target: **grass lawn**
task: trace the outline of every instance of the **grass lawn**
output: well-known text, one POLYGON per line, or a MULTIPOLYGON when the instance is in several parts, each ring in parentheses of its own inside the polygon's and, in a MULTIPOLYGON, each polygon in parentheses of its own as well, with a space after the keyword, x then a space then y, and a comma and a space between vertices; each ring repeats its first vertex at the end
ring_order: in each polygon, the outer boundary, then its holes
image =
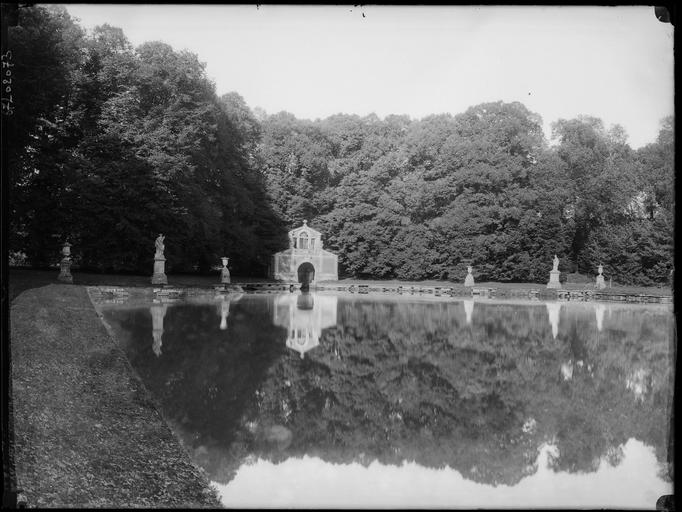
POLYGON ((20 498, 28 508, 59 507, 114 508, 118 507, 217 508, 220 502, 205 473, 194 465, 160 414, 156 404, 129 363, 124 353, 107 332, 92 304, 84 287, 54 283, 54 272, 20 272, 13 275, 13 299, 11 309, 12 391, 17 488, 21 490, 20 498))

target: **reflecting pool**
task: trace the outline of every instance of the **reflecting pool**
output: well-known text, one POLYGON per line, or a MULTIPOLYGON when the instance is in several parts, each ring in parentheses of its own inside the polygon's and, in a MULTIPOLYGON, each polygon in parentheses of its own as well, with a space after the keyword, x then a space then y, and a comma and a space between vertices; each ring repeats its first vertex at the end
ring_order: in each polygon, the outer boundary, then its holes
POLYGON ((674 322, 671 306, 570 302, 463 300, 393 296, 380 297, 323 293, 249 294, 199 298, 173 303, 102 304, 97 306, 143 382, 162 407, 162 413, 196 463, 206 471, 229 507, 430 507, 469 508, 530 507, 655 508, 657 497, 673 493, 669 471, 670 413, 673 381, 672 350, 674 322))

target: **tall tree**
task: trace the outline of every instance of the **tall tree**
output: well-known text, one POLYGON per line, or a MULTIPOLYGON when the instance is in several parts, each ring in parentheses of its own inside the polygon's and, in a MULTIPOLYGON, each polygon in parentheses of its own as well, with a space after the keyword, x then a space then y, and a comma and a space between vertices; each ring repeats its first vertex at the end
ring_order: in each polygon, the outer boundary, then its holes
POLYGON ((9 29, 9 44, 13 55, 14 75, 21 85, 13 89, 14 102, 19 106, 14 115, 5 119, 8 136, 7 154, 10 188, 10 245, 13 250, 26 253, 35 264, 44 265, 56 261, 56 254, 66 221, 64 214, 63 193, 66 186, 64 164, 69 155, 68 128, 74 76, 82 63, 82 48, 84 31, 76 24, 63 7, 53 6, 28 6, 19 10, 18 25, 9 29))

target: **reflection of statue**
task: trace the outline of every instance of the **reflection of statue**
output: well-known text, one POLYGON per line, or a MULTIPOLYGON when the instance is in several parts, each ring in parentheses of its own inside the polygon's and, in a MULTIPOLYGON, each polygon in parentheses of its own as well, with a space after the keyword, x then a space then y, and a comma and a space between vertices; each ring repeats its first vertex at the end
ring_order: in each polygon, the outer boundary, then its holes
POLYGON ((559 260, 557 256, 555 254, 553 261, 553 271, 558 271, 559 260))
POLYGON ((220 330, 227 330, 227 316, 229 315, 229 311, 230 301, 226 299, 222 299, 220 306, 221 314, 220 330))
POLYGON ((559 321, 562 304, 557 302, 547 302, 546 305, 548 313, 549 321, 552 331, 553 338, 556 339, 558 332, 559 321))
POLYGON ((153 334, 153 342, 152 349, 155 355, 158 357, 162 354, 161 348, 162 344, 162 335, 163 333, 159 331, 153 331, 152 336, 153 334))
POLYGON ((471 325, 472 320, 472 316, 474 308, 474 301, 472 300, 463 300, 463 304, 464 306, 466 323, 471 325))
POLYGON ((161 351, 164 319, 167 309, 167 304, 154 304, 150 307, 150 311, 152 318, 152 332, 153 342, 152 349, 157 357, 161 355, 161 351))
POLYGON ((602 304, 597 303, 596 305, 595 303, 595 311, 598 331, 602 331, 603 325, 604 314, 605 310, 605 306, 602 304))
POLYGON ((221 300, 218 306, 219 313, 221 317, 220 325, 219 326, 220 330, 227 330, 227 318, 229 315, 230 310, 230 306, 232 302, 236 302, 242 297, 242 293, 231 294, 219 297, 221 300))
POLYGON ((165 247, 163 242, 165 237, 161 234, 159 234, 159 235, 155 241, 155 245, 156 249, 155 258, 159 258, 164 256, 164 249, 165 247))

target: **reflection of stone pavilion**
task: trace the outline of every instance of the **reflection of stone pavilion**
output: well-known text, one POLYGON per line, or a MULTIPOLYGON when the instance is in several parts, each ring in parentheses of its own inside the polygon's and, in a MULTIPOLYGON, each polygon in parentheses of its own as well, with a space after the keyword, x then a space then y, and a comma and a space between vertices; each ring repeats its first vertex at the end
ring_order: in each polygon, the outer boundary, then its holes
POLYGON ((289 232, 289 248, 274 255, 272 259, 270 270, 271 277, 278 280, 291 281, 306 283, 313 283, 317 281, 338 280, 338 260, 337 255, 323 249, 323 245, 321 233, 309 227, 304 219, 303 225, 289 232))
POLYGON ((322 296, 305 293, 283 295, 276 298, 275 303, 273 324, 287 328, 287 335, 286 346, 300 353, 302 359, 306 352, 317 346, 323 329, 337 324, 337 296, 322 296))

